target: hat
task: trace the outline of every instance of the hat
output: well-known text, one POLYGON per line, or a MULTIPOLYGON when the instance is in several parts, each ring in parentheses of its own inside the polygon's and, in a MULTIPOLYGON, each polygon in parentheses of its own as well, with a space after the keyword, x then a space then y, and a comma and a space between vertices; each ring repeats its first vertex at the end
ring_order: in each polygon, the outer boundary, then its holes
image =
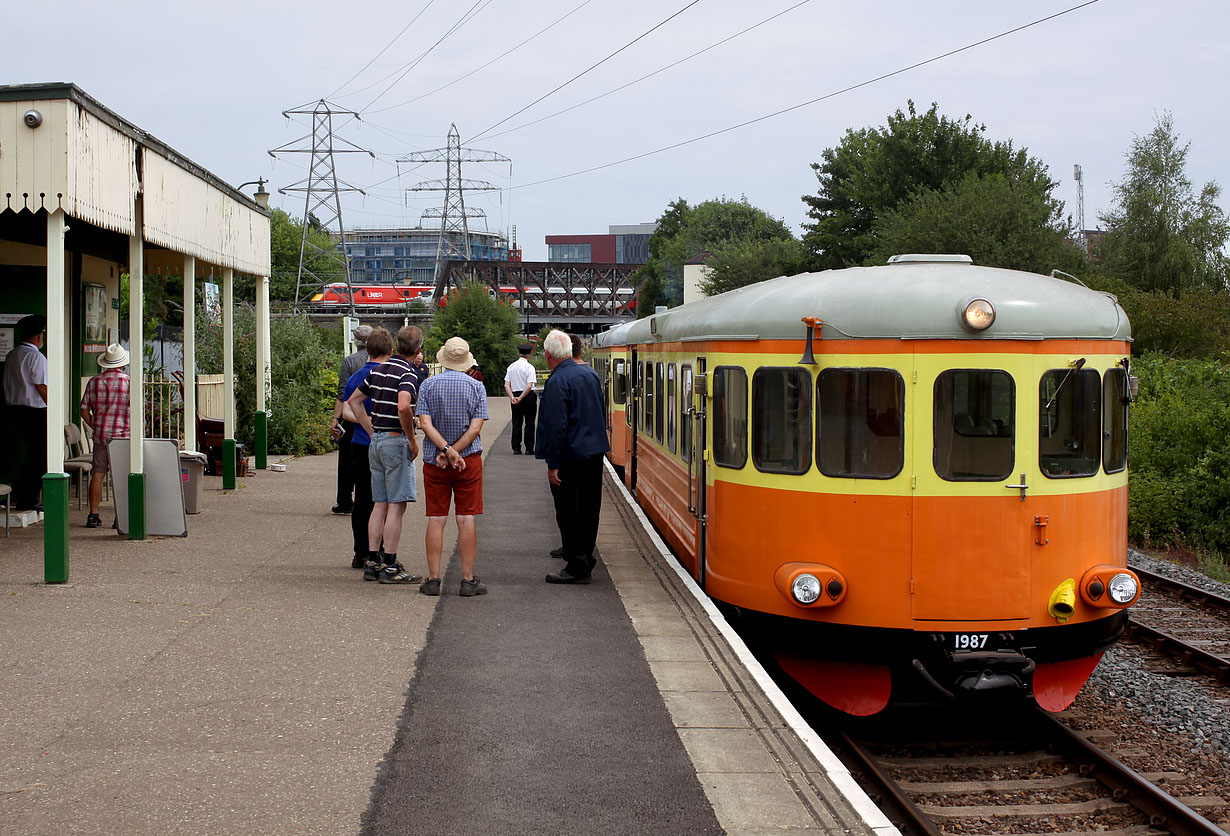
POLYGON ((129 364, 129 355, 128 351, 118 344, 110 344, 105 351, 98 359, 98 366, 103 369, 110 369, 121 368, 129 364))
POLYGON ((518 346, 518 350, 520 354, 524 355, 528 355, 532 353, 533 349, 533 345, 529 343, 523 343, 518 346))
POLYGON ((353 336, 353 340, 357 346, 366 346, 368 340, 373 330, 371 326, 367 325, 359 325, 354 329, 353 336))
POLYGON ((465 340, 459 337, 452 337, 441 347, 436 356, 437 362, 448 369, 464 372, 476 364, 468 344, 465 340))

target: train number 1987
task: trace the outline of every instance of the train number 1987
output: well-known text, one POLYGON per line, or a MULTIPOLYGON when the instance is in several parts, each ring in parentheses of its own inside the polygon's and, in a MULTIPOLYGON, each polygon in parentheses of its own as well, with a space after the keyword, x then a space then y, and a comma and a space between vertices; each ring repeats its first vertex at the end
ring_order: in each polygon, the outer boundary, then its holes
POLYGON ((953 637, 953 649, 958 650, 972 650, 985 649, 988 642, 989 634, 955 634, 953 637))

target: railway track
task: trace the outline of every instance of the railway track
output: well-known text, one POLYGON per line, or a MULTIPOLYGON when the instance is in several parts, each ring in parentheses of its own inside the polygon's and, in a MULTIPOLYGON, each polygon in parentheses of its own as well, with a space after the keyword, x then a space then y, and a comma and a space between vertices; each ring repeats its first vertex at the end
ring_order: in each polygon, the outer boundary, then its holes
POLYGON ((1048 714, 1027 712, 1005 724, 1006 716, 988 717, 973 723, 954 718, 926 721, 922 729, 894 723, 871 734, 841 730, 835 746, 875 800, 906 836, 948 836, 952 834, 1098 834, 1102 836, 1140 836, 1165 832, 1183 836, 1225 836, 1225 831, 1192 808, 1197 807, 1219 815, 1227 805, 1221 797, 1197 796, 1179 799, 1159 788, 1155 781, 1172 781, 1181 787, 1186 778, 1180 774, 1140 775, 1048 714), (962 735, 938 739, 934 730, 960 727, 962 735), (1014 729, 1005 737, 1005 725, 1014 729))
POLYGON ((1148 647, 1156 654, 1163 654, 1183 666, 1179 669, 1166 669, 1162 671, 1176 676, 1198 672, 1223 685, 1230 685, 1230 599, 1188 585, 1137 567, 1132 567, 1146 587, 1140 599, 1132 608, 1123 639, 1148 647))

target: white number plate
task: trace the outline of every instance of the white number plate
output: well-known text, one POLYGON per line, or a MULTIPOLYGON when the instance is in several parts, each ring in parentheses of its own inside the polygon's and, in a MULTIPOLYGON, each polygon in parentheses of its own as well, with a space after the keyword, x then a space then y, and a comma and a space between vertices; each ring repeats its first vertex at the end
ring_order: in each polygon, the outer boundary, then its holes
POLYGON ((989 634, 971 634, 963 633, 953 635, 953 650, 977 650, 986 649, 988 644, 989 634))

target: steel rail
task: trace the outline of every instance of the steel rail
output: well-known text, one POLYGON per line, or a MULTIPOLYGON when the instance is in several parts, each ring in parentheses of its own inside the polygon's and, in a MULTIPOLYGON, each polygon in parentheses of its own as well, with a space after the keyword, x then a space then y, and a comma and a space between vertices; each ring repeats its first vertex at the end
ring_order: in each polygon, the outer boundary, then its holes
POLYGON ((1152 572, 1134 566, 1130 568, 1141 580, 1181 594, 1184 598, 1190 598, 1203 604, 1207 604, 1224 611, 1230 612, 1230 598, 1225 597, 1152 572))
POLYGON ((1124 634, 1127 639, 1151 646, 1156 651, 1165 653, 1180 660, 1184 664, 1202 671, 1219 683, 1230 683, 1230 660, 1215 655, 1191 645, 1172 635, 1129 618, 1124 634))
POLYGON ((1087 766, 1089 775, 1111 790, 1117 800, 1125 801, 1148 816, 1152 826, 1163 828, 1176 836, 1226 836, 1226 832, 1213 823, 1091 743, 1079 734, 1069 729, 1056 719, 1039 711, 1036 717, 1039 724, 1063 746, 1065 755, 1087 766))
POLYGON ((873 788, 868 793, 881 809, 902 832, 914 836, 948 836, 933 823, 917 806, 901 788, 881 767, 874 756, 844 730, 836 729, 836 733, 840 735, 841 744, 853 766, 873 788))

